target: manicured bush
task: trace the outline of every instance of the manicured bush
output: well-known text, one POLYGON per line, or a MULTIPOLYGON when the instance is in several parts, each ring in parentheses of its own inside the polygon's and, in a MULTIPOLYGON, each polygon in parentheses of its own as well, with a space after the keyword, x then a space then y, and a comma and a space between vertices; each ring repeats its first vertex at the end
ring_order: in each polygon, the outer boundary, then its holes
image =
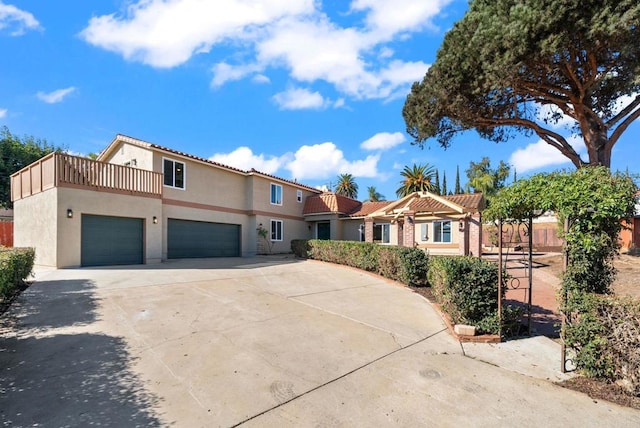
POLYGON ((0 248, 0 298, 3 300, 11 299, 20 288, 24 286, 25 282, 32 273, 35 256, 35 252, 33 248, 0 248))
POLYGON ((426 285, 426 277, 428 265, 428 255, 420 249, 394 246, 382 246, 378 244, 350 241, 310 240, 308 241, 292 241, 292 251, 299 257, 306 257, 322 261, 345 265, 376 273, 387 278, 401 282, 408 285, 426 285))
POLYGON ((296 257, 303 258, 308 258, 309 248, 308 240, 297 239, 291 241, 291 249, 293 253, 296 257))
POLYGON ((408 285, 417 286, 427 286, 428 257, 426 253, 420 249, 406 247, 388 246, 379 246, 378 267, 377 273, 387 278, 393 279, 408 285))
POLYGON ((454 323, 475 325, 483 332, 496 334, 499 330, 497 313, 498 305, 498 269, 497 265, 475 257, 457 256, 432 256, 429 262, 428 281, 431 286, 435 298, 454 323))

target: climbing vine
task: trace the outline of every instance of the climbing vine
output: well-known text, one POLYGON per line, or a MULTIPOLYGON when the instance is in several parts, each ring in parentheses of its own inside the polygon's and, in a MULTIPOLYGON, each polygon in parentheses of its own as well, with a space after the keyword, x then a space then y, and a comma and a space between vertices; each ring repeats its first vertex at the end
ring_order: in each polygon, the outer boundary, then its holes
POLYGON ((562 278, 561 297, 561 310, 567 316, 563 332, 566 344, 576 350, 575 365, 591 376, 606 377, 615 371, 610 358, 605 357, 606 340, 603 335, 603 325, 594 312, 598 296, 609 294, 615 277, 614 258, 618 253, 620 246, 618 236, 623 227, 622 220, 629 218, 633 215, 637 187, 630 176, 612 172, 605 167, 585 167, 573 172, 560 172, 536 175, 526 180, 521 180, 502 190, 492 201, 492 205, 483 213, 486 219, 513 219, 535 217, 549 210, 554 210, 559 220, 560 235, 564 238, 567 266, 562 278))

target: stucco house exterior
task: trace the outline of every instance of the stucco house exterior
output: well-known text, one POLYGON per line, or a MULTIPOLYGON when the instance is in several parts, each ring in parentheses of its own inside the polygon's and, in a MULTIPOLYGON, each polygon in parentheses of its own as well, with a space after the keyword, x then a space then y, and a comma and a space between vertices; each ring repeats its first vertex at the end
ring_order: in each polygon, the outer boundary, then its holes
POLYGON ((481 229, 477 232, 473 226, 483 207, 482 195, 462 195, 442 197, 430 194, 414 194, 394 202, 365 203, 254 170, 244 171, 192 155, 123 135, 118 135, 95 160, 54 152, 12 175, 12 199, 14 203, 14 245, 35 247, 37 265, 64 267, 157 263, 168 259, 207 257, 240 257, 268 251, 279 253, 290 251, 291 240, 312 238, 363 241, 422 247, 431 251, 455 254, 476 254, 475 241, 481 242, 481 229), (268 243, 259 235, 260 229, 266 232, 268 243))
POLYGON ((304 213, 306 221, 315 221, 318 228, 328 239, 349 240, 422 248, 434 254, 482 255, 482 228, 481 213, 485 206, 483 194, 467 194, 442 196, 427 192, 417 192, 395 201, 373 202, 359 202, 332 193, 310 196, 305 203, 304 213))

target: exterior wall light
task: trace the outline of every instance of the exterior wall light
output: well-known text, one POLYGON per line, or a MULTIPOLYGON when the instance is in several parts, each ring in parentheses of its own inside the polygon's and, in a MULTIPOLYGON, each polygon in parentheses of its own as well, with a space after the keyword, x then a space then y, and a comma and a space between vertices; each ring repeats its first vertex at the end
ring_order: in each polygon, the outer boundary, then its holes
POLYGON ((73 213, 72 209, 67 209, 67 218, 73 218, 73 213))
POLYGON ((153 216, 152 220, 153 224, 157 224, 158 222, 158 218, 155 216, 153 216))

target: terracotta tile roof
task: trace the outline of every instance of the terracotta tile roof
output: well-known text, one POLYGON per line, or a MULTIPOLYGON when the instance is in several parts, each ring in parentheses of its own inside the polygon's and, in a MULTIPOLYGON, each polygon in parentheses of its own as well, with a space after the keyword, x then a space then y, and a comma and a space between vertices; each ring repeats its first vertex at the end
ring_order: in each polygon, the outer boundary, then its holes
POLYGON ((383 208, 391 203, 390 201, 379 201, 375 202, 364 202, 357 211, 352 212, 348 215, 351 217, 364 217, 383 208))
POLYGON ((331 192, 325 192, 321 194, 308 197, 305 201, 305 205, 303 211, 303 215, 307 215, 329 213, 348 214, 353 211, 358 209, 362 204, 362 202, 331 192))
MULTIPOLYGON (((462 207, 467 211, 476 211, 484 209, 483 196, 480 192, 475 194, 465 194, 442 196, 442 198, 462 207)), ((452 208, 443 203, 429 197, 415 199, 410 205, 410 209, 416 212, 449 212, 453 211, 452 208)))

